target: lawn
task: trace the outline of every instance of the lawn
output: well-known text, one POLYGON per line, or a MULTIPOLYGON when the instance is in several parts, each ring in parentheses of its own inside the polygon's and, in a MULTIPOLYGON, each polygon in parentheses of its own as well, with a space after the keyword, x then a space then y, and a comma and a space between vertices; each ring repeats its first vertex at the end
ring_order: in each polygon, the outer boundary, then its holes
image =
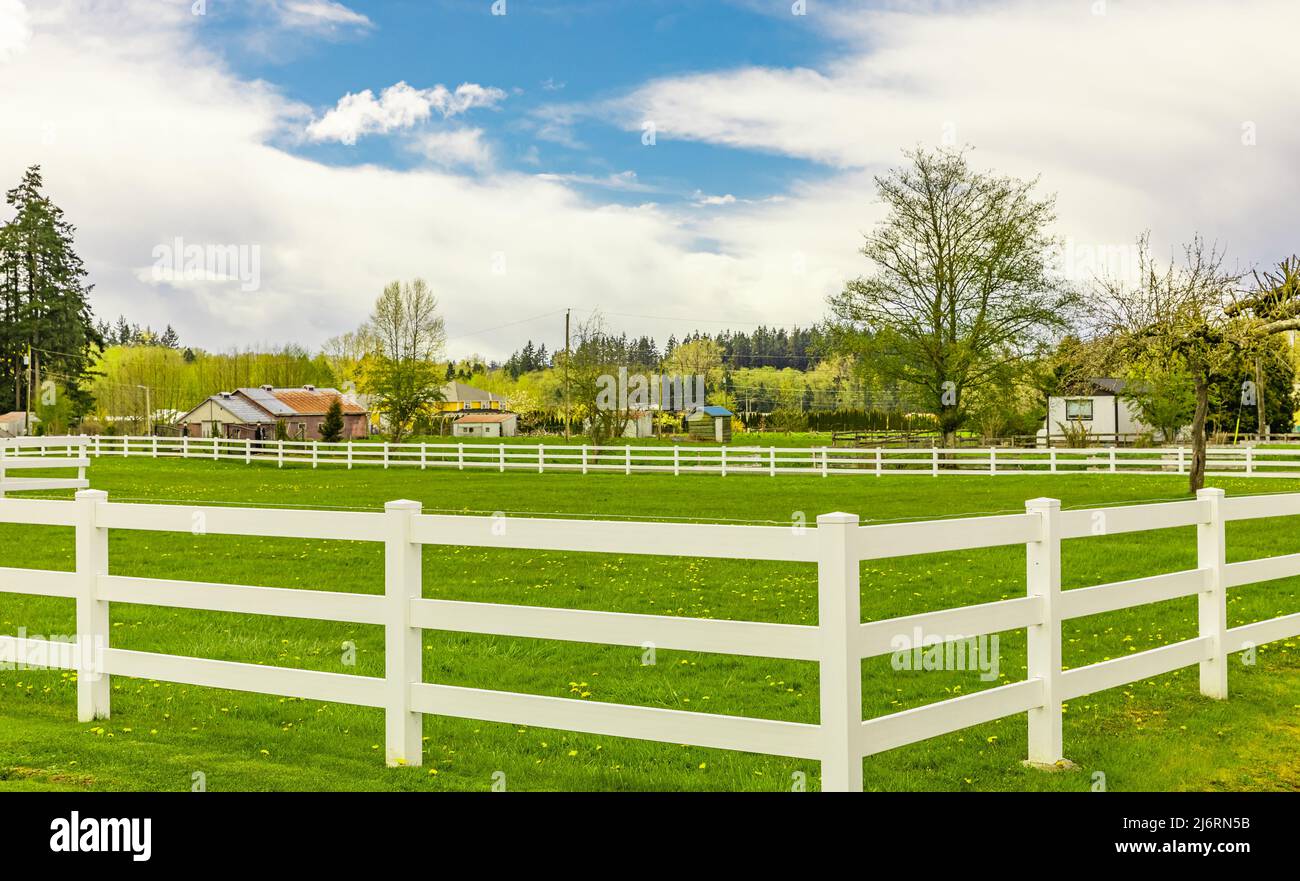
MULTIPOLYGON (((385 769, 381 711, 115 677, 112 720, 80 725, 75 719, 75 680, 66 672, 0 671, 0 789, 189 789, 199 773, 209 790, 487 790, 500 778, 511 790, 788 790, 805 774, 809 789, 817 786, 816 762, 425 716, 426 767, 385 769)), ((1051 494, 1071 508, 1185 497, 1185 479, 1175 476, 1069 475, 897 477, 705 476, 319 469, 194 461, 102 458, 90 467, 91 484, 118 500, 309 506, 375 510, 393 498, 419 499, 428 511, 780 523, 841 509, 877 522, 1023 510, 1025 499, 1051 494)), ((1232 659, 1229 702, 1200 698, 1195 667, 1072 701, 1064 721, 1066 754, 1081 770, 1053 775, 1024 769, 1025 719, 1020 715, 871 757, 863 765, 870 790, 1089 790, 1103 778, 1108 790, 1300 790, 1300 646, 1293 640, 1262 647, 1253 666, 1232 659)), ((816 572, 812 565, 430 547, 424 551, 426 597, 806 624, 816 623, 816 572)), ((812 663, 660 651, 648 666, 641 649, 431 632, 425 634, 425 680, 556 696, 809 722, 817 720, 817 667, 812 663)), ((382 591, 381 548, 364 543, 115 532, 109 541, 112 573, 376 594, 382 591)), ((117 647, 366 675, 383 675, 382 629, 377 627, 114 604, 112 640, 117 647)), ((1024 595, 1024 549, 1012 547, 864 563, 862 572, 864 621, 1024 595)), ((1069 541, 1062 550, 1066 589, 1192 567, 1196 556, 1193 528, 1069 541)), ((1194 597, 1066 622, 1065 663, 1073 667, 1195 636, 1194 597)), ((863 663, 865 718, 1024 678, 1024 633, 1001 633, 998 682, 983 682, 977 672, 894 671, 887 656, 863 663)), ((71 530, 0 524, 0 565, 67 569, 73 564, 71 530)), ((0 632, 55 636, 75 631, 72 601, 0 593, 0 632)), ((1262 520, 1228 524, 1229 561, 1300 552, 1296 523, 1262 520)), ((1229 625, 1300 611, 1300 578, 1235 589, 1229 595, 1229 625)), ((1300 489, 1297 481, 1212 480, 1232 495, 1300 489)))

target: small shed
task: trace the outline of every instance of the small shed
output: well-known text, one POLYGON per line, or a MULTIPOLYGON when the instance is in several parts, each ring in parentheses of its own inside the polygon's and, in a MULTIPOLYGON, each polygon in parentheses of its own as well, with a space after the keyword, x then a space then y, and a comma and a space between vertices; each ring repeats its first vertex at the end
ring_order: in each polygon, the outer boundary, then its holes
POLYGON ((464 437, 511 437, 516 435, 518 415, 514 413, 498 412, 471 412, 455 420, 452 425, 453 436, 464 437))
POLYGON ((733 413, 724 407, 718 406, 704 406, 693 409, 686 417, 688 435, 692 440, 728 443, 732 440, 732 423, 733 413))

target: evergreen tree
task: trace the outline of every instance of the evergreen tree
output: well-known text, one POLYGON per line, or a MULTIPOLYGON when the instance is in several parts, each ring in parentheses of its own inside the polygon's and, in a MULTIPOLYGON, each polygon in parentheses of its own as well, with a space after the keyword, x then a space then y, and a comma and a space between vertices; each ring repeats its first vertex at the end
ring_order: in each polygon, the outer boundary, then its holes
POLYGON ((320 428, 321 439, 329 443, 338 443, 341 439, 344 427, 344 421, 340 397, 335 397, 329 407, 320 428))
POLYGON ((93 350, 102 346, 102 338, 94 323, 87 297, 92 287, 85 282, 87 273, 73 246, 74 227, 64 219, 62 211, 41 193, 43 182, 38 165, 27 169, 19 185, 7 192, 5 200, 15 215, 0 228, 0 402, 13 400, 16 410, 25 406, 24 394, 30 382, 24 359, 30 346, 33 376, 56 375, 71 405, 68 411, 76 421, 91 405, 90 393, 84 390, 93 350))

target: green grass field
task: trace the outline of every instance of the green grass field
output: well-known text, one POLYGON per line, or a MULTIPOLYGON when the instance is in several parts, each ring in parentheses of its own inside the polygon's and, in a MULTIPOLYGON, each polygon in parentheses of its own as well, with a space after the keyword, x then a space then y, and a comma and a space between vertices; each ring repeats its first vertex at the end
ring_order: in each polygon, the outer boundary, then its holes
MULTIPOLYGON (((120 678, 113 679, 113 719, 84 725, 75 720, 75 677, 64 672, 0 671, 0 789, 186 790, 199 772, 210 790, 487 790, 500 770, 510 790, 790 790, 800 772, 817 788, 816 762, 425 716, 425 767, 384 768, 382 713, 377 710, 120 678)), ((192 461, 105 458, 94 461, 89 476, 111 499, 377 509, 392 498, 416 498, 430 511, 781 523, 840 509, 881 521, 1023 510, 1024 499, 1051 494, 1070 507, 1183 498, 1186 479, 1175 476, 740 477, 531 473, 286 468, 192 461)), ((1230 663, 1230 701, 1200 698, 1195 667, 1072 701, 1063 721, 1066 753, 1081 770, 1050 774, 1024 769, 1026 719, 1013 717, 872 757, 864 765, 869 790, 1088 790, 1103 773, 1109 790, 1300 790, 1300 650, 1295 639, 1260 648, 1255 664, 1230 663)), ((812 565, 429 547, 424 551, 426 597, 804 624, 816 623, 816 572, 812 565)), ((817 721, 817 668, 812 663, 659 651, 654 665, 643 665, 641 649, 429 632, 425 636, 425 681, 576 698, 808 722, 817 721)), ((375 627, 114 604, 111 637, 116 647, 365 675, 383 675, 382 629, 375 627)), ((109 541, 112 573, 335 591, 382 592, 382 551, 376 544, 117 532, 109 541)), ((865 563, 862 574, 864 620, 870 620, 1024 595, 1024 549, 1012 547, 865 563)), ((1063 549, 1066 589, 1195 566, 1192 528, 1069 541, 1063 549)), ((1194 597, 1066 622, 1065 663, 1077 666, 1195 636, 1194 597)), ((895 672, 887 656, 864 662, 864 716, 873 717, 1025 677, 1024 633, 1001 633, 999 682, 983 682, 977 672, 895 672)), ((72 530, 0 524, 0 566, 71 568, 72 530)), ((0 594, 0 633, 73 634, 73 604, 67 600, 0 594)), ((1260 520, 1228 524, 1229 561, 1300 552, 1295 522, 1260 520)), ((1229 596, 1229 625, 1300 611, 1300 578, 1235 589, 1229 596)), ((1212 480, 1232 495, 1300 489, 1300 481, 1212 480)))

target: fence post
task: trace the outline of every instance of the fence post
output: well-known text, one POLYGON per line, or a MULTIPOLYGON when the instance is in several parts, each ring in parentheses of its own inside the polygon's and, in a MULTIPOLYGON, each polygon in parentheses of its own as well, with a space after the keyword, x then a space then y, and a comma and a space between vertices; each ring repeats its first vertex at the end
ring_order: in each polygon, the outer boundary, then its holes
POLYGON ((352 470, 353 466, 353 442, 350 438, 347 444, 346 459, 347 470, 352 470))
POLYGON ((939 473, 939 455, 937 447, 932 447, 932 476, 938 477, 939 473))
POLYGON ((1040 679, 1043 684, 1043 705, 1028 711, 1028 763, 1052 766, 1063 759, 1062 706, 1060 683, 1062 672, 1062 645, 1060 608, 1061 576, 1060 501, 1048 498, 1038 498, 1026 502, 1026 512, 1040 514, 1042 531, 1039 541, 1026 543, 1027 595, 1041 597, 1043 617, 1042 623, 1027 628, 1028 679, 1040 679))
POLYGON ((1247 446, 1246 451, 1246 475, 1249 476, 1253 474, 1253 454, 1254 448, 1251 446, 1247 446))
POLYGON ((459 441, 457 446, 458 450, 458 459, 457 457, 458 470, 463 471, 464 469, 464 443, 459 441))
POLYGON ((1110 473, 1115 473, 1116 469, 1116 448, 1113 446, 1109 448, 1109 469, 1110 473))
POLYGON ((989 454, 990 475, 996 475, 996 449, 990 446, 989 454))
POLYGON ((183 459, 189 459, 189 436, 185 434, 182 438, 182 447, 181 454, 183 459))
POLYGON ((244 459, 246 465, 251 464, 252 443, 252 439, 245 439, 245 452, 244 459))
POLYGON ((1055 448, 1050 448, 1049 451, 1050 473, 1057 473, 1057 454, 1055 448))
POLYGON ((313 469, 318 468, 319 456, 319 442, 316 440, 312 440, 312 465, 313 469))
POLYGON ((499 446, 499 471, 504 474, 505 468, 505 446, 503 442, 499 446))
POLYGON ((862 791, 862 752, 858 746, 862 728, 861 665, 858 637, 860 630, 860 564, 855 543, 860 518, 856 515, 838 512, 817 516, 817 535, 819 540, 818 581, 819 628, 821 632, 820 685, 820 724, 824 751, 821 762, 822 792, 862 791))
POLYGON ((581 458, 582 474, 588 474, 588 449, 586 444, 583 444, 581 450, 581 458))
POLYGON ((769 447, 769 476, 774 477, 776 476, 776 451, 775 447, 769 447))
POLYGON ((284 460, 285 441, 277 441, 277 468, 283 468, 284 460))
POLYGON ((389 766, 419 766, 422 762, 423 714, 411 711, 411 685, 422 681, 422 630, 411 626, 411 600, 420 598, 422 593, 422 546, 411 541, 412 518, 423 509, 419 501, 397 500, 385 504, 389 532, 385 542, 385 710, 386 762, 389 766))
POLYGON ((1198 594, 1198 632, 1201 637, 1211 637, 1213 641, 1210 658, 1199 664, 1200 691, 1205 696, 1220 699, 1228 698, 1227 673, 1227 657, 1224 651, 1225 634, 1227 629, 1225 568, 1226 564, 1225 522, 1223 514, 1224 490, 1217 488, 1203 488, 1197 492, 1197 498, 1208 507, 1208 518, 1197 524, 1198 568, 1208 570, 1207 589, 1198 594))
POLYGON ((822 449, 822 454, 821 477, 827 477, 829 468, 828 463, 828 448, 824 447, 822 449))
POLYGON ((630 444, 625 446, 625 475, 631 475, 631 447, 630 444))
POLYGON ((219 459, 219 450, 220 440, 218 436, 214 435, 212 439, 213 448, 212 457, 215 462, 219 459))
POLYGON ((427 470, 427 442, 421 442, 420 447, 420 466, 421 470, 427 470))
POLYGON ((97 434, 93 439, 94 443, 94 455, 98 458, 100 455, 100 438, 97 434))
POLYGON ((151 457, 156 459, 158 456, 158 440, 156 436, 151 438, 152 443, 151 448, 151 457))
POLYGON ((108 574, 108 530, 97 526, 97 505, 107 500, 107 493, 99 490, 79 490, 75 495, 78 512, 75 534, 75 562, 78 585, 76 600, 77 650, 77 701, 79 721, 84 722, 110 717, 110 686, 108 674, 104 670, 104 650, 108 647, 109 631, 109 604, 97 598, 97 577, 108 574))
POLYGON ((383 465, 384 469, 389 469, 389 443, 385 440, 382 445, 383 465))
POLYGON ((1178 474, 1182 475, 1185 473, 1184 446, 1178 446, 1178 474))
POLYGON ((883 470, 883 452, 881 447, 877 447, 875 451, 875 473, 877 477, 882 476, 883 470))
POLYGON ((538 473, 544 473, 544 443, 539 443, 538 450, 538 473))
POLYGON ((680 452, 679 447, 674 444, 673 451, 673 472, 675 477, 680 475, 680 461, 679 454, 680 452))
POLYGON ((720 464, 720 475, 723 477, 727 476, 727 449, 724 445, 721 449, 720 464))

